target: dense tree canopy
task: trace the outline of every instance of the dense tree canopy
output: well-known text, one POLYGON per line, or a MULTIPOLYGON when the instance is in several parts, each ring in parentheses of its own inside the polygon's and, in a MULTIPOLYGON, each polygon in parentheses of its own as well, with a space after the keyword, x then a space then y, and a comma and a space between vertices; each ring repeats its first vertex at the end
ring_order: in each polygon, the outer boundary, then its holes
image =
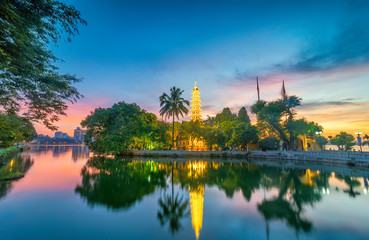
POLYGON ((39 121, 52 130, 56 129, 54 122, 58 120, 60 115, 64 115, 67 108, 66 102, 74 102, 82 96, 72 84, 82 79, 70 74, 60 74, 55 64, 58 59, 48 47, 51 42, 57 43, 62 37, 71 42, 71 37, 78 34, 78 24, 86 25, 86 21, 81 18, 80 12, 72 6, 53 0, 2 0, 0 4, 0 111, 13 114, 23 112, 27 118, 33 121, 39 121))
POLYGON ((352 149, 352 147, 356 144, 352 141, 354 141, 354 137, 352 135, 345 132, 340 132, 340 134, 337 134, 331 141, 332 144, 335 145, 341 150, 347 151, 352 149))
POLYGON ((252 113, 256 114, 257 119, 261 126, 267 127, 269 132, 275 133, 283 142, 286 146, 288 150, 296 150, 298 146, 297 144, 298 136, 305 134, 311 136, 315 136, 315 132, 322 130, 322 127, 313 122, 309 122, 302 118, 300 119, 295 119, 295 108, 301 105, 301 98, 294 96, 289 96, 285 95, 283 98, 273 101, 268 102, 263 100, 257 101, 252 107, 252 113))
POLYGON ((237 121, 245 123, 250 123, 250 119, 247 113, 247 111, 245 107, 243 107, 239 110, 237 118, 237 121))
POLYGON ((37 136, 36 132, 32 124, 28 119, 18 116, 14 114, 4 115, 6 114, 0 114, 0 147, 8 147, 16 143, 25 141, 29 142, 37 136))
POLYGON ((85 142, 92 151, 103 154, 118 154, 122 151, 132 149, 145 149, 146 143, 149 142, 156 144, 156 148, 167 146, 169 137, 167 132, 168 126, 164 123, 160 123, 154 114, 145 111, 135 104, 128 104, 124 102, 115 103, 111 108, 97 108, 91 115, 87 116, 85 120, 80 124, 88 130, 85 137, 85 142))
POLYGON ((226 107, 228 108, 224 108, 221 113, 217 114, 215 117, 215 122, 219 124, 220 123, 227 121, 235 121, 237 119, 237 115, 232 113, 230 109, 230 108, 226 107))

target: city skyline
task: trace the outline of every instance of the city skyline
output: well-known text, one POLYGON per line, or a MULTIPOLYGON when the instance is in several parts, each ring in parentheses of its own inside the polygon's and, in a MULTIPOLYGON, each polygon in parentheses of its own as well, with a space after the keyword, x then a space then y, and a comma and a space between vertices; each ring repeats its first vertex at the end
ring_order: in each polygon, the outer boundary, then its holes
MULTIPOLYGON (((96 1, 65 1, 74 4, 88 21, 88 26, 80 29, 80 36, 69 43, 60 43, 58 47, 53 48, 57 57, 66 61, 59 64, 61 71, 74 73, 84 78, 83 82, 76 85, 85 97, 76 104, 70 105, 67 117, 62 117, 57 125, 69 134, 93 110, 98 107, 109 107, 119 101, 134 102, 143 108, 158 115, 159 107, 159 96, 173 86, 181 88, 186 99, 190 99, 193 83, 197 81, 201 93, 203 117, 221 112, 224 107, 229 107, 235 112, 245 105, 253 122, 255 118, 250 112, 250 106, 257 100, 256 83, 256 76, 259 76, 261 98, 267 100, 279 98, 282 81, 286 82, 286 93, 302 97, 302 107, 298 108, 298 116, 317 122, 324 127, 324 134, 333 135, 341 131, 346 131, 352 134, 357 131, 368 133, 369 128, 367 124, 369 100, 365 86, 369 76, 368 47, 369 27, 364 23, 369 21, 367 13, 369 5, 366 1, 342 1, 338 3, 334 1, 310 1, 302 6, 292 1, 286 1, 277 4, 271 1, 233 1, 225 3, 204 1, 200 3, 188 1, 184 4, 174 4, 167 1, 159 1, 154 4, 146 1, 110 1, 103 6, 96 1), (264 8, 267 3, 270 7, 264 8)), ((53 134, 37 123, 38 133, 53 134)))

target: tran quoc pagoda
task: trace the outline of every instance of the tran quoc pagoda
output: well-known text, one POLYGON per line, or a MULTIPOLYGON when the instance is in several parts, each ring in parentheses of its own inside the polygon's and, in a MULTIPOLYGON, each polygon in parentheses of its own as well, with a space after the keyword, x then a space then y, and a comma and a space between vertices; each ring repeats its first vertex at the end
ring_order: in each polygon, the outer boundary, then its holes
MULTIPOLYGON (((176 141, 177 150, 199 151, 201 151, 208 150, 203 139, 197 139, 199 138, 191 139, 193 138, 187 139, 183 139, 182 136, 183 136, 180 132, 177 136, 177 143, 176 141)), ((201 107, 200 91, 198 87, 197 88, 197 83, 195 80, 195 85, 192 91, 191 102, 191 108, 190 113, 191 111, 190 117, 191 117, 190 121, 195 122, 202 122, 201 107)))

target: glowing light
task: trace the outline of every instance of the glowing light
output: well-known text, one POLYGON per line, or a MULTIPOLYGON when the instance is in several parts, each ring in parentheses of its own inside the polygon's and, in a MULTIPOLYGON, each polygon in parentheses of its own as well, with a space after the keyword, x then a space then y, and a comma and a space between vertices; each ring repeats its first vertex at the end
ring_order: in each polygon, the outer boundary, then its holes
POLYGON ((191 113, 191 120, 196 121, 201 121, 201 107, 200 92, 198 88, 197 87, 197 83, 195 80, 195 86, 193 90, 192 89, 191 113))
POLYGON ((203 213, 204 189, 204 185, 200 186, 195 190, 190 191, 192 190, 189 187, 190 193, 190 200, 191 214, 192 226, 195 232, 196 238, 197 240, 199 237, 200 231, 202 227, 203 217, 203 213))

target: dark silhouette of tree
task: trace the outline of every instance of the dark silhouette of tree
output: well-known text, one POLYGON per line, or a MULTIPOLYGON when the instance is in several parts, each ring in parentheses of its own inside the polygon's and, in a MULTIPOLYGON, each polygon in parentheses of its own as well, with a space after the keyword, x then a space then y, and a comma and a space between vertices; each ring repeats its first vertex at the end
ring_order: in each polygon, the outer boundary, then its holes
POLYGON ((174 139, 174 124, 175 118, 179 119, 180 114, 183 118, 184 113, 186 115, 189 111, 186 106, 190 106, 190 102, 182 97, 183 90, 174 86, 170 90, 170 94, 163 93, 159 98, 160 102, 160 115, 165 117, 168 118, 172 117, 172 121, 173 125, 172 130, 172 140, 173 150, 175 150, 174 139))
POLYGON ((162 226, 169 222, 169 229, 172 234, 173 235, 181 229, 181 225, 180 220, 185 217, 189 216, 188 204, 189 204, 188 200, 183 200, 183 196, 179 197, 178 192, 174 198, 174 163, 172 160, 171 165, 171 185, 172 191, 171 196, 167 195, 162 197, 158 199, 159 208, 157 216, 162 226))
POLYGON ((312 223, 308 220, 301 217, 304 205, 312 205, 316 202, 320 201, 321 197, 320 193, 316 191, 314 186, 306 185, 301 182, 299 173, 295 170, 292 170, 286 173, 282 173, 280 170, 279 185, 278 183, 279 191, 278 196, 271 199, 265 199, 258 205, 258 209, 263 215, 267 222, 276 219, 285 220, 288 225, 294 228, 297 235, 300 231, 309 232, 312 230, 312 223), (286 198, 287 193, 291 198, 286 198))
POLYGON ((86 21, 82 18, 79 11, 72 6, 55 0, 2 0, 0 6, 0 81, 1 85, 0 92, 0 109, 12 114, 24 112, 26 117, 30 120, 40 122, 48 128, 53 130, 57 129, 53 122, 59 120, 59 115, 64 115, 67 108, 66 102, 75 102, 83 96, 72 85, 82 79, 70 74, 60 74, 54 63, 59 60, 49 48, 50 42, 56 43, 65 36, 69 43, 72 37, 79 34, 78 24, 87 25, 86 21))
POLYGON ((179 197, 178 192, 175 197, 167 195, 163 197, 161 197, 158 201, 159 206, 159 210, 157 216, 162 226, 169 222, 169 229, 172 234, 173 235, 181 229, 181 225, 180 220, 185 217, 189 217, 189 211, 188 209, 189 201, 184 199, 183 196, 179 197))

